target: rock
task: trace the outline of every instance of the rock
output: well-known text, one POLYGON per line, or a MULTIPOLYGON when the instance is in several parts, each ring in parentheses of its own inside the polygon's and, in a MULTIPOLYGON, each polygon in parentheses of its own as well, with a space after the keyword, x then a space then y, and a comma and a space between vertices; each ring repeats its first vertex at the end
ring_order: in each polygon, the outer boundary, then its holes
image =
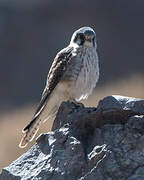
POLYGON ((26 180, 38 179, 47 180, 122 180, 144 180, 144 100, 119 96, 109 96, 100 101, 97 108, 90 108, 70 102, 63 102, 60 107, 52 127, 52 132, 45 134, 43 134, 36 139, 37 143, 27 152, 7 167, 3 169, 0 176, 0 180, 17 180, 21 179, 26 180))

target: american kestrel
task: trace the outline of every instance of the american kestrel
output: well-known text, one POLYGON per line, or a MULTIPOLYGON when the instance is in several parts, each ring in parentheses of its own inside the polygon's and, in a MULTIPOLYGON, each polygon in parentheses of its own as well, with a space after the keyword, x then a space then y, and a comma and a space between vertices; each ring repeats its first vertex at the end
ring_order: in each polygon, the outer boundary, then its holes
POLYGON ((98 56, 96 50, 97 46, 96 41, 96 35, 93 29, 89 27, 82 27, 73 33, 71 40, 69 45, 58 53, 55 58, 48 74, 46 85, 41 100, 37 109, 31 121, 23 130, 24 135, 20 143, 19 147, 24 147, 33 139, 39 128, 41 123, 47 119, 54 117, 61 103, 68 100, 73 101, 79 101, 88 97, 92 92, 95 87, 99 77, 99 71, 98 56))

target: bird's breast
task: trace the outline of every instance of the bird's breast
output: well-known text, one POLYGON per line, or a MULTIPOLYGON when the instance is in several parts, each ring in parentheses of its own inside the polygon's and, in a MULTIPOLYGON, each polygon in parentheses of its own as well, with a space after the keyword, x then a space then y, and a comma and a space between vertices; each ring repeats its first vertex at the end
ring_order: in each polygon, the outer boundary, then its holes
POLYGON ((75 87, 74 92, 75 90, 75 96, 76 100, 79 100, 87 98, 92 92, 95 87, 99 77, 99 71, 98 58, 96 50, 89 51, 87 48, 80 56, 79 58, 81 66, 77 75, 77 77, 75 83, 75 87))

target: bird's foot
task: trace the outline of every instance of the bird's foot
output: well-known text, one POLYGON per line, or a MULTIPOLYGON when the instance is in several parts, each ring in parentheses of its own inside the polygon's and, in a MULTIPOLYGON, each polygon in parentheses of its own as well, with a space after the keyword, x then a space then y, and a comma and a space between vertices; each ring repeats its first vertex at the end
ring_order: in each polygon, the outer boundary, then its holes
POLYGON ((74 99, 70 100, 77 106, 84 108, 84 105, 83 104, 79 102, 74 99))

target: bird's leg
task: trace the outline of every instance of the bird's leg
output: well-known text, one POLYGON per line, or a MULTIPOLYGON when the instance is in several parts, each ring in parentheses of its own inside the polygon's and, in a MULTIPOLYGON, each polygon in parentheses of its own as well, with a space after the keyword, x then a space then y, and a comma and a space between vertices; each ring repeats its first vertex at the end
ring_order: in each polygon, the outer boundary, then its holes
POLYGON ((81 103, 77 101, 73 98, 71 98, 70 101, 71 101, 78 106, 83 107, 85 106, 81 103))
POLYGON ((72 102, 78 106, 84 107, 85 106, 81 103, 75 100, 76 99, 72 97, 68 91, 65 91, 65 97, 67 100, 72 102))

